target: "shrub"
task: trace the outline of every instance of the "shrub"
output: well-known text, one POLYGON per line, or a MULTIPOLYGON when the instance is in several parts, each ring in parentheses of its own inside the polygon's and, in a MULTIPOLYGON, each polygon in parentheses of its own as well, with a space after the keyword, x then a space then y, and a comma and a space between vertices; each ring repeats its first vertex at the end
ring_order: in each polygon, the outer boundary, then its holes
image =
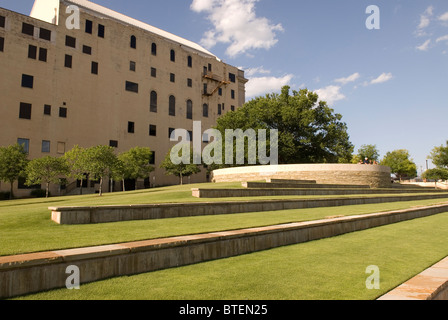
POLYGON ((0 201, 7 200, 11 199, 10 198, 10 192, 0 192, 0 201))
MULTIPOLYGON (((32 190, 30 194, 31 197, 36 198, 42 198, 46 197, 46 190, 40 189, 35 189, 37 190, 32 190)), ((49 195, 50 197, 50 194, 49 195)))

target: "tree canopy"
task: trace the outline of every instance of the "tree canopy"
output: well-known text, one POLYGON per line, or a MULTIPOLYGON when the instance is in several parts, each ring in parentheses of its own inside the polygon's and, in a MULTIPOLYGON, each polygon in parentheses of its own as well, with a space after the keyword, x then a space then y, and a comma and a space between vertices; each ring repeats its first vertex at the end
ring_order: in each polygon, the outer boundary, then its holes
POLYGON ((46 187, 46 199, 49 195, 49 187, 50 183, 58 183, 60 177, 68 175, 69 171, 69 167, 66 162, 64 158, 57 158, 48 156, 43 158, 38 158, 31 161, 29 163, 26 170, 27 174, 27 180, 26 184, 29 185, 40 184, 45 183, 46 187))
POLYGON ((397 176, 400 180, 404 177, 413 177, 417 176, 417 169, 416 165, 410 157, 409 150, 400 149, 402 150, 397 150, 390 152, 388 152, 381 162, 381 165, 387 166, 391 168, 391 172, 397 176))
POLYGON ((359 163, 359 161, 364 161, 365 158, 368 158, 368 160, 375 161, 379 162, 380 155, 376 145, 366 144, 368 145, 362 145, 358 150, 358 154, 353 157, 352 162, 353 163, 359 163))
MULTIPOLYGON (((149 178, 150 173, 156 169, 150 165, 150 160, 152 159, 153 155, 152 151, 148 148, 140 147, 135 147, 126 152, 122 153, 118 157, 119 161, 118 170, 116 170, 116 176, 119 176, 122 180, 127 179, 149 178)), ((124 188, 124 184, 123 182, 123 190, 124 188)))
POLYGON ((439 168, 448 168, 448 141, 446 148, 445 146, 435 147, 428 158, 432 160, 433 164, 435 165, 439 168))
POLYGON ((183 158, 183 153, 187 149, 183 148, 179 148, 173 147, 167 154, 164 160, 159 167, 165 169, 167 175, 173 175, 179 177, 181 186, 183 183, 183 177, 187 177, 200 172, 199 164, 194 164, 193 157, 194 157, 192 148, 190 148, 189 158, 190 158, 189 163, 184 163, 183 161, 179 163, 173 163, 172 154, 173 152, 176 153, 179 158, 183 158))
POLYGON ((28 162, 28 156, 24 149, 22 145, 17 144, 12 146, 4 147, 0 147, 0 181, 10 182, 10 199, 14 198, 13 193, 13 183, 22 177, 26 177, 26 173, 25 173, 28 162))

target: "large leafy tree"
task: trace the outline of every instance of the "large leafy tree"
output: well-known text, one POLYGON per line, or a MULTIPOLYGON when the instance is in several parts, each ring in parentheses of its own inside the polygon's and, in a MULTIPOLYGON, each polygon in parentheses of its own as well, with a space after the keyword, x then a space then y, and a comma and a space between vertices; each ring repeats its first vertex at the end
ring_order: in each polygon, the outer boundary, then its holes
POLYGON ((87 171, 93 180, 99 181, 99 195, 102 196, 102 187, 104 178, 108 176, 112 176, 118 162, 118 159, 114 152, 116 151, 113 147, 105 146, 97 146, 86 149, 87 171))
POLYGON ((24 149, 22 145, 17 144, 12 146, 4 147, 0 147, 0 180, 10 183, 10 199, 14 198, 13 191, 13 184, 21 177, 25 177, 26 173, 25 173, 28 162, 28 156, 24 149))
POLYGON ((173 175, 179 177, 180 183, 182 186, 183 182, 183 177, 187 177, 200 172, 201 170, 198 164, 194 164, 194 157, 193 152, 191 147, 188 155, 184 155, 183 152, 185 152, 186 148, 177 149, 176 150, 174 146, 167 154, 164 160, 160 166, 161 168, 165 169, 166 175, 173 175), (178 161, 173 161, 173 156, 172 158, 173 153, 180 158, 189 159, 189 161, 182 161, 179 163, 175 163, 178 161))
POLYGON ((428 158, 431 159, 434 164, 435 165, 439 168, 448 168, 448 141, 446 148, 445 146, 435 147, 428 158))
POLYGON ((69 177, 81 181, 80 188, 80 193, 82 196, 83 190, 83 182, 86 178, 87 180, 86 173, 88 170, 88 166, 86 149, 77 145, 69 151, 65 153, 64 158, 66 160, 69 170, 69 177))
POLYGON ((66 176, 69 172, 69 168, 64 158, 57 158, 48 156, 43 158, 38 158, 31 161, 29 163, 26 170, 27 174, 27 180, 26 184, 29 185, 41 184, 44 183, 46 187, 46 199, 49 195, 49 189, 50 183, 58 183, 61 176, 66 176))
POLYGON ((416 165, 410 157, 409 150, 400 149, 402 150, 397 150, 387 153, 381 162, 381 165, 387 166, 391 168, 391 172, 397 176, 401 181, 403 177, 415 177, 417 174, 417 169, 416 165))
POLYGON ((266 128, 268 140, 270 129, 278 129, 279 164, 312 163, 344 163, 352 161, 353 146, 349 140, 346 124, 342 120, 342 115, 336 113, 324 101, 320 101, 317 94, 306 89, 290 92, 290 87, 286 86, 282 88, 281 94, 269 94, 264 97, 259 97, 250 101, 236 111, 228 113, 218 119, 217 128, 224 138, 226 129, 241 130, 253 129, 257 131, 266 128))
POLYGON ((352 162, 353 163, 359 163, 360 160, 364 161, 366 157, 368 160, 375 161, 379 162, 380 155, 376 145, 366 144, 368 145, 362 145, 358 150, 358 154, 353 157, 352 162))
MULTIPOLYGON (((120 163, 116 172, 117 174, 122 180, 127 179, 134 179, 145 178, 149 177, 150 173, 154 171, 154 167, 150 165, 150 161, 153 156, 153 154, 150 148, 140 147, 135 147, 126 152, 122 153, 118 157, 120 163)), ((125 190, 124 187, 124 181, 123 183, 123 190, 125 190)))

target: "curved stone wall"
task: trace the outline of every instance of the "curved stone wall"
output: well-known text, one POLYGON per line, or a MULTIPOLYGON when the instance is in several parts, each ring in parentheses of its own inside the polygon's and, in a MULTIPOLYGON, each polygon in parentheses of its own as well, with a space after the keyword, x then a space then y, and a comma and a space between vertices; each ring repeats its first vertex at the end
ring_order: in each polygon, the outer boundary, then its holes
POLYGON ((300 164, 296 165, 279 165, 257 166, 242 167, 223 169, 212 171, 212 182, 231 182, 262 181, 273 179, 308 180, 314 180, 319 184, 339 184, 362 185, 367 185, 374 188, 390 187, 391 183, 391 171, 389 167, 377 165, 345 164, 300 164))

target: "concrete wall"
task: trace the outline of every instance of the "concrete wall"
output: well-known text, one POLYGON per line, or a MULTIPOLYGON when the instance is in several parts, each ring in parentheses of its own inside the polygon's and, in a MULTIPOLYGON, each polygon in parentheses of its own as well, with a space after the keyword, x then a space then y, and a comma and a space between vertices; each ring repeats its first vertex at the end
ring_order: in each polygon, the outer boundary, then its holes
POLYGON ((367 185, 373 187, 387 187, 391 185, 391 172, 389 167, 376 165, 328 164, 300 164, 296 165, 259 166, 224 169, 213 171, 212 180, 214 182, 257 181, 269 179, 285 179, 314 180, 320 184, 340 184, 367 185))

